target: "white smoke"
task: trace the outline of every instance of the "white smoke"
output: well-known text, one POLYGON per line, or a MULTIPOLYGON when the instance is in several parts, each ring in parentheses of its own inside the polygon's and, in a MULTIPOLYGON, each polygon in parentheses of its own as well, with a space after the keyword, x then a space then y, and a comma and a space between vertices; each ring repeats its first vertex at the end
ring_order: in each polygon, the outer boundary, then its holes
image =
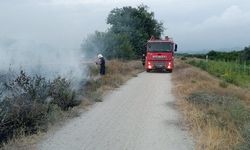
POLYGON ((21 69, 31 75, 40 75, 49 79, 53 79, 59 76, 72 80, 76 84, 87 76, 85 66, 81 65, 81 55, 80 50, 75 49, 71 49, 55 48, 51 46, 44 43, 39 43, 38 41, 26 39, 20 39, 0 38, 0 72, 5 72, 9 70, 9 69, 14 70, 17 74, 21 69))

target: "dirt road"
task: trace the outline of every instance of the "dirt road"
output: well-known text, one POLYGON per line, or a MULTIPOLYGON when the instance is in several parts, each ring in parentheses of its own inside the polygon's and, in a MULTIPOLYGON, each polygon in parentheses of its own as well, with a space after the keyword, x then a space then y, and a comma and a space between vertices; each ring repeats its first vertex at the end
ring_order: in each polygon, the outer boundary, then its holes
POLYGON ((180 122, 180 117, 173 104, 175 100, 171 92, 171 74, 163 73, 141 73, 137 77, 130 80, 123 86, 106 96, 103 102, 95 104, 90 110, 79 117, 74 119, 44 141, 38 144, 38 149, 49 150, 186 150, 193 149, 193 141, 184 129, 180 122))

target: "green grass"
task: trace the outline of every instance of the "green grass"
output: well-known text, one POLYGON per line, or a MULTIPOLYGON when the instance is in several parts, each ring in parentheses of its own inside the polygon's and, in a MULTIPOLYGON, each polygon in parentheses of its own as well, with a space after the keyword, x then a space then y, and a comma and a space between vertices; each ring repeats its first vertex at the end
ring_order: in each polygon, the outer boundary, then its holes
POLYGON ((208 60, 210 61, 200 60, 196 60, 192 59, 194 60, 189 60, 188 63, 197 67, 201 68, 201 69, 206 71, 215 76, 220 78, 229 83, 235 84, 235 85, 243 87, 250 87, 250 66, 244 65, 245 64, 240 64, 233 62, 214 61, 208 60))

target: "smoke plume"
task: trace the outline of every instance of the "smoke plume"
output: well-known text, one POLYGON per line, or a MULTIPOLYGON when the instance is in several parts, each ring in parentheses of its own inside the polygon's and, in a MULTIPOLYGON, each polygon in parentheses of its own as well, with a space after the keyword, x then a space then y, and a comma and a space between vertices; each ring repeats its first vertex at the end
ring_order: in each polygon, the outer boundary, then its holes
POLYGON ((71 49, 55 48, 49 45, 44 43, 40 43, 34 40, 21 39, 0 38, 0 72, 2 73, 11 70, 17 73, 23 70, 31 75, 40 75, 49 79, 53 79, 58 76, 60 76, 71 80, 76 83, 85 78, 86 76, 86 71, 85 66, 80 64, 82 55, 79 50, 75 49, 71 49))

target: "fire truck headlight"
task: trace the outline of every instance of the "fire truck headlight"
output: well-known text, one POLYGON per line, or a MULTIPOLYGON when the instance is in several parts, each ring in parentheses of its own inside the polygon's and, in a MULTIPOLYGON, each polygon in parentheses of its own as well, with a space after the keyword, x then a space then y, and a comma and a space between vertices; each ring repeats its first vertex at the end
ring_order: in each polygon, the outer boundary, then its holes
POLYGON ((171 62, 169 62, 167 68, 170 69, 171 69, 171 62))

